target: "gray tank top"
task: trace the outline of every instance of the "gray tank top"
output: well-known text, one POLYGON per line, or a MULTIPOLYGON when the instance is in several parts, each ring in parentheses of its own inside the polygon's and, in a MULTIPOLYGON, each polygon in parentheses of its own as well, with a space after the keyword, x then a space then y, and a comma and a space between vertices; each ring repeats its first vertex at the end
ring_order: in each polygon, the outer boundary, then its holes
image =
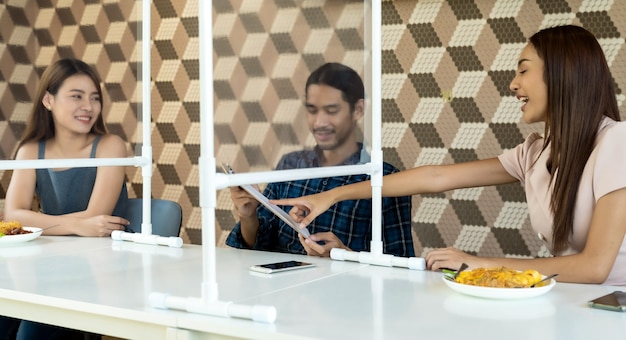
MULTIPOLYGON (((49 215, 61 215, 86 210, 89 202, 95 181, 97 172, 97 167, 82 167, 80 168, 72 168, 60 171, 55 171, 51 169, 36 169, 36 185, 35 192, 39 199, 42 212, 49 215)), ((125 180, 120 195, 112 216, 124 216, 128 198, 127 190, 125 180)), ((38 156, 39 159, 45 159, 45 141, 39 141, 38 156)), ((97 136, 93 142, 91 151, 90 158, 95 158, 97 146, 101 136, 97 136)))

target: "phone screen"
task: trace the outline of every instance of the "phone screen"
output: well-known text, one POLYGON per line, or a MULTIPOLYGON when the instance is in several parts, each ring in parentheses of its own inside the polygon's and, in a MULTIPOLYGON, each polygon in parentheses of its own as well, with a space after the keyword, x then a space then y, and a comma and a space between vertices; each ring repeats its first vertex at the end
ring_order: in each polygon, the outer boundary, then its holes
POLYGON ((608 310, 626 312, 626 292, 620 291, 615 291, 615 292, 608 294, 590 301, 589 300, 589 305, 594 308, 604 309, 608 310))
POLYGON ((250 270, 258 272, 267 273, 273 273, 290 270, 296 269, 313 267, 315 264, 293 260, 289 261, 257 265, 250 266, 250 270))

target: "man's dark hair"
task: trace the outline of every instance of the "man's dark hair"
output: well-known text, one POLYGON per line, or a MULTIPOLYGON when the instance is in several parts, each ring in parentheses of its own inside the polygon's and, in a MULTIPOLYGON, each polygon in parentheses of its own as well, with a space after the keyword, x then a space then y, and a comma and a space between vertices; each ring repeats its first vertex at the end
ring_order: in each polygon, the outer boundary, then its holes
POLYGON ((305 88, 305 95, 310 85, 324 85, 332 87, 341 91, 343 99, 350 104, 350 112, 353 112, 357 101, 364 99, 364 86, 361 78, 356 71, 349 67, 339 63, 326 63, 311 73, 307 80, 305 88))

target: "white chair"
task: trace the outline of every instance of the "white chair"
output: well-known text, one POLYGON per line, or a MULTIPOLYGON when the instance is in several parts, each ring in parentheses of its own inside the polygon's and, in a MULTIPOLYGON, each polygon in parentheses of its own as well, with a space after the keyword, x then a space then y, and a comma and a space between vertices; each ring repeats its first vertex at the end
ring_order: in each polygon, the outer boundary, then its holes
MULTIPOLYGON (((151 199, 151 214, 152 234, 167 237, 178 237, 182 224, 182 208, 177 202, 161 199, 151 199)), ((129 198, 126 213, 124 217, 130 221, 130 225, 127 226, 126 231, 128 232, 141 233, 143 202, 143 198, 129 198)))

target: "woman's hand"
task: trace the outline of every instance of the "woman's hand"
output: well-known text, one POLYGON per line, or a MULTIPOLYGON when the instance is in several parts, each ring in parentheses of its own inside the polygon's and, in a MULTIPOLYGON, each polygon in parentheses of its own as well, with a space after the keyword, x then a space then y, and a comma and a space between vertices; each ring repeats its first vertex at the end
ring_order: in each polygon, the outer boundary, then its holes
POLYGON ((78 236, 105 237, 109 237, 114 230, 125 230, 125 227, 131 223, 122 217, 105 215, 96 216, 82 219, 79 228, 76 228, 78 236))
POLYGON ((442 248, 431 250, 426 256, 426 264, 428 269, 433 270, 447 269, 456 270, 464 263, 468 264, 468 269, 472 269, 480 267, 485 267, 485 265, 481 263, 481 258, 471 255, 452 247, 442 248))
POLYGON ((270 200, 270 202, 277 205, 292 206, 292 208, 289 212, 290 216, 304 228, 310 224, 315 218, 329 209, 331 205, 335 203, 330 196, 328 191, 306 196, 298 198, 292 198, 277 200, 270 200))
POLYGON ((351 250, 343 244, 343 243, 334 233, 330 232, 322 232, 320 233, 312 234, 309 239, 304 238, 303 236, 299 234, 299 239, 306 251, 307 255, 314 256, 326 257, 330 257, 330 253, 331 249, 336 248, 351 250), (323 245, 316 242, 323 241, 323 245))

